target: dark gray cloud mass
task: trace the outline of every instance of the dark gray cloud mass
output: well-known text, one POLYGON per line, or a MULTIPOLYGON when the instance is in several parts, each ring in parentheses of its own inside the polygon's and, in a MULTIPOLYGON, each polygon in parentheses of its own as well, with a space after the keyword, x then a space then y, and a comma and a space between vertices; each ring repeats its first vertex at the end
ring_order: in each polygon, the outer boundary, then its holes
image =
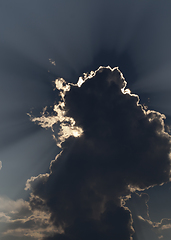
MULTIPOLYGON (((126 240, 131 239, 134 233, 132 215, 125 203, 132 193, 137 190, 141 191, 155 185, 170 181, 170 150, 171 146, 170 137, 164 130, 164 115, 154 111, 146 110, 143 106, 139 104, 139 99, 137 95, 131 93, 129 89, 125 89, 126 82, 118 68, 102 67, 95 72, 84 79, 84 83, 80 86, 71 84, 69 89, 63 94, 60 90, 61 100, 64 103, 63 108, 67 117, 72 117, 75 121, 75 125, 83 130, 79 137, 70 136, 61 143, 62 151, 50 165, 50 174, 41 174, 28 180, 27 185, 33 190, 30 199, 30 204, 33 210, 43 210, 47 209, 51 214, 51 220, 56 227, 64 229, 62 233, 58 233, 53 236, 44 238, 47 240, 53 239, 62 240, 81 240, 108 239, 126 240)), ((54 116, 50 116, 45 120, 39 119, 35 120, 40 122, 50 120, 57 118, 58 112, 54 112, 54 116)), ((147 195, 143 195, 142 199, 147 203, 147 195)), ((64 85, 68 85, 62 80, 64 85)), ((52 126, 50 124, 43 127, 52 126)))

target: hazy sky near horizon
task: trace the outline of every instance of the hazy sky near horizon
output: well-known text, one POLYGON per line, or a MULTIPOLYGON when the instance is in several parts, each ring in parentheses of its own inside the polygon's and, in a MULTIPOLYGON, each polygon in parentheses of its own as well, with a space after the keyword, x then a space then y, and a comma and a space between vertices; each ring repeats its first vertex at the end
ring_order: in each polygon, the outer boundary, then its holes
MULTIPOLYGON (((170 11, 171 5, 170 1, 146 0, 142 1, 124 0, 62 1, 58 0, 44 1, 13 1, 8 0, 0 2, 0 27, 1 31, 0 44, 0 107, 1 111, 0 126, 0 224, 1 233, 0 239, 17 240, 15 239, 38 240, 45 236, 47 240, 52 232, 56 234, 53 239, 59 239, 56 228, 63 219, 57 219, 53 206, 48 212, 53 215, 54 225, 49 222, 50 215, 33 206, 33 200, 36 195, 48 202, 42 190, 38 191, 35 185, 32 190, 24 190, 27 180, 33 177, 40 176, 41 181, 48 176, 39 174, 49 173, 49 167, 50 163, 60 151, 53 138, 51 129, 45 129, 32 122, 27 114, 32 112, 33 116, 40 117, 44 107, 47 106, 47 111, 54 114, 52 108, 60 99, 59 92, 55 87, 55 79, 62 78, 67 82, 76 84, 79 78, 84 73, 97 70, 101 66, 118 67, 124 77, 131 92, 139 95, 141 104, 147 105, 149 110, 154 110, 166 115, 167 131, 171 122, 171 109, 170 104, 171 92, 171 33, 170 26, 171 18, 170 11), (32 211, 29 205, 29 197, 32 192, 32 206, 32 211)), ((144 191, 142 196, 134 193, 127 203, 133 215, 135 233, 132 239, 137 240, 161 239, 166 240, 170 239, 171 227, 170 182, 161 186, 157 186, 144 191)), ((80 116, 69 106, 71 112, 85 128, 89 126, 83 124, 80 116)), ((82 228, 70 223, 70 219, 65 219, 72 227, 65 231, 72 235, 72 229, 82 228)), ((49 185, 53 186, 53 178, 48 181, 47 188, 54 190, 49 185)), ((83 106, 84 101, 82 98, 82 106, 76 110, 84 108, 86 114, 88 103, 83 106)), ((106 204, 106 209, 112 212, 115 206, 106 204)), ((105 213, 101 222, 106 224, 108 213, 105 213)), ((124 217, 129 221, 128 212, 121 210, 124 217)), ((113 203, 118 207, 117 197, 123 195, 119 192, 113 203)), ((94 226, 93 230, 100 228, 94 222, 87 226, 94 226)), ((71 103, 75 105, 73 96, 68 95, 71 103)), ((74 150, 70 149, 67 154, 75 154, 74 150)), ((161 184, 164 180, 148 184, 161 184)), ((82 96, 87 96, 81 86, 82 96)), ((86 226, 85 219, 80 221, 86 226)), ((55 130, 56 137, 58 129, 58 125, 55 130)), ((101 188, 99 195, 104 194, 101 188)), ((106 95, 110 91, 106 87, 106 95)), ((96 138, 90 134, 91 140, 96 138)), ((85 183, 85 191, 89 189, 85 183)), ((105 74, 103 79, 108 79, 105 74)), ((97 204, 92 201, 92 206, 97 204)), ((109 193, 105 193, 110 199, 109 193)), ((69 144, 66 140, 67 149, 69 144)), ((115 219, 113 224, 117 224, 115 219)))

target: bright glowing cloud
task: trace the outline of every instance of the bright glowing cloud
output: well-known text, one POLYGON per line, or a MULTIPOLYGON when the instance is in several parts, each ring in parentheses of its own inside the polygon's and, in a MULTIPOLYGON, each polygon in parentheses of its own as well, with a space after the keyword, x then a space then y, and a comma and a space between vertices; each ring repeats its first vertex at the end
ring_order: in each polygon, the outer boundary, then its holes
POLYGON ((47 107, 44 108, 41 117, 34 117, 30 114, 28 114, 30 117, 31 121, 36 122, 38 122, 39 125, 44 128, 51 128, 51 129, 53 133, 53 137, 56 141, 57 142, 57 146, 61 147, 61 143, 71 136, 78 137, 83 133, 83 130, 79 127, 75 126, 75 120, 71 117, 66 116, 65 103, 65 98, 66 92, 70 91, 70 88, 72 84, 67 84, 65 80, 62 78, 60 78, 55 80, 56 89, 59 91, 59 96, 60 94, 61 99, 58 104, 55 104, 53 110, 55 114, 56 115, 49 115, 47 111, 47 107), (58 136, 56 137, 54 129, 54 125, 57 125, 59 122, 59 129, 58 136))

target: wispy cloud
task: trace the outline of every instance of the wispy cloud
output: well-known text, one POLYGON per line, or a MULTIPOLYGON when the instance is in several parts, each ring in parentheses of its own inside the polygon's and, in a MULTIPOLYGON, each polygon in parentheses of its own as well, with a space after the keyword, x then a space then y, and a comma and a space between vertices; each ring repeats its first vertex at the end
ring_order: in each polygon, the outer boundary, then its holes
POLYGON ((54 234, 54 233, 61 232, 61 229, 58 229, 51 224, 50 221, 50 213, 43 211, 36 210, 34 211, 31 210, 29 202, 25 201, 22 199, 15 201, 5 197, 0 197, 0 214, 1 232, 0 236, 2 239, 6 236, 9 240, 11 236, 12 237, 18 237, 18 239, 23 239, 23 237, 28 237, 28 239, 40 239, 45 236, 50 236, 54 234))

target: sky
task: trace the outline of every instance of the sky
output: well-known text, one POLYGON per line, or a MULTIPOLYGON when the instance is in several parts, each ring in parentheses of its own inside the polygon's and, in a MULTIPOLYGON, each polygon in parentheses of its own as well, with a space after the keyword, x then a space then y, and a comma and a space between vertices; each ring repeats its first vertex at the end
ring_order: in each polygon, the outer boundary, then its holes
POLYGON ((171 95, 171 58, 170 1, 148 0, 139 1, 131 0, 102 0, 70 1, 64 0, 38 1, 5 0, 0 2, 0 107, 1 111, 0 130, 0 239, 5 240, 82 240, 86 239, 151 240, 170 240, 171 232, 171 218, 170 149, 171 109, 170 105, 171 95))

